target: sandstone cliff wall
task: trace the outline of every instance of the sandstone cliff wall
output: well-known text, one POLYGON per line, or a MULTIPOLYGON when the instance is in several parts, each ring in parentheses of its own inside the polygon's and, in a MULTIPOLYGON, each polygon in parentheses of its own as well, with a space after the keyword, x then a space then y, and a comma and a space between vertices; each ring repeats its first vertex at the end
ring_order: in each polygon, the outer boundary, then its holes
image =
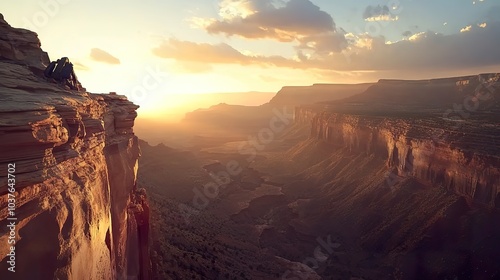
MULTIPOLYGON (((390 173, 388 183, 402 176, 411 176, 430 186, 442 187, 464 196, 473 202, 492 207, 500 207, 500 128, 498 124, 500 92, 498 88, 499 74, 423 81, 400 81, 382 80, 363 94, 355 96, 354 107, 347 101, 333 108, 323 105, 297 107, 295 111, 295 122, 311 126, 311 137, 323 140, 340 148, 345 148, 357 153, 374 154, 385 159, 390 173), (467 96, 474 96, 479 86, 479 80, 488 82, 492 78, 489 89, 492 93, 487 101, 478 99, 475 110, 466 111, 460 101, 469 100, 467 96), (383 112, 373 105, 375 101, 384 102, 382 97, 387 95, 398 96, 400 105, 407 101, 407 107, 395 108, 386 105, 383 112), (429 111, 427 105, 429 97, 434 108, 429 111), (431 91, 434 95, 424 96, 431 91), (414 98, 408 98, 417 94, 421 95, 414 98), (418 97, 419 107, 415 106, 418 97), (445 96, 433 96, 441 93, 445 96), (377 108, 371 112, 370 108, 377 108), (455 109, 462 108, 462 112, 455 109), (394 85, 398 86, 396 91, 394 85)), ((393 99, 386 98, 388 103, 393 99)))
MULTIPOLYGON (((465 196, 476 202, 491 206, 499 206, 500 184, 500 159, 497 154, 488 154, 477 150, 472 151, 459 146, 454 141, 461 138, 452 132, 443 133, 441 128, 428 123, 404 119, 391 119, 344 115, 329 113, 320 113, 313 118, 311 136, 325 141, 339 147, 345 147, 354 152, 362 152, 368 154, 375 154, 386 159, 388 168, 400 176, 412 176, 432 186, 440 186, 465 196)), ((478 135, 477 141, 488 146, 488 140, 478 135)), ((392 181, 398 178, 387 178, 392 181)))
POLYGON ((137 137, 132 132, 137 107, 124 96, 69 91, 56 84, 50 83, 39 75, 49 58, 41 49, 36 34, 26 30, 12 28, 0 17, 0 112, 0 279, 140 279, 138 258, 130 258, 131 252, 140 252, 137 223, 129 210, 136 205, 132 198, 136 190, 137 167, 140 154, 137 137), (8 222, 8 198, 15 197, 16 238, 15 249, 16 256, 15 273, 8 271, 7 255, 10 251, 8 222), (7 167, 9 163, 15 164, 15 193, 8 192, 7 167))
POLYGON ((300 124, 307 125, 311 125, 312 123, 313 118, 315 117, 317 113, 322 111, 322 110, 316 107, 310 106, 296 106, 294 112, 294 122, 300 124))

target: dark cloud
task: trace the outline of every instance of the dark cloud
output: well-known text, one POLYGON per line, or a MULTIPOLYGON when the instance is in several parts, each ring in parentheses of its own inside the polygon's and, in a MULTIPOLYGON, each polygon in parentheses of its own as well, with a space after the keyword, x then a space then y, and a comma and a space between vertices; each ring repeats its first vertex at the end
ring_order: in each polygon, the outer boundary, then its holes
POLYGON ((230 36, 237 35, 246 38, 252 39, 269 38, 284 42, 298 42, 297 49, 302 50, 307 50, 313 53, 321 54, 341 51, 347 46, 347 42, 341 28, 338 31, 331 15, 323 11, 309 0, 291 0, 278 7, 271 5, 272 1, 266 0, 238 0, 234 1, 224 0, 222 3, 221 11, 226 12, 228 3, 238 4, 234 9, 227 12, 238 15, 235 17, 224 17, 220 20, 204 20, 209 23, 204 26, 208 33, 215 34, 221 33, 230 36), (245 10, 247 14, 243 14, 245 10))
POLYGON ((97 48, 92 48, 91 51, 90 56, 93 60, 105 63, 112 64, 119 64, 121 63, 120 60, 109 53, 101 49, 97 48))
POLYGON ((301 43, 297 48, 300 50, 311 50, 314 54, 323 55, 327 55, 333 52, 336 53, 340 52, 347 47, 348 43, 343 33, 335 32, 328 32, 330 33, 325 33, 306 36, 297 40, 301 43))
POLYGON ((272 1, 263 1, 267 4, 263 4, 261 0, 246 0, 247 8, 251 8, 253 13, 244 17, 242 16, 230 19, 214 20, 205 26, 206 31, 213 34, 222 33, 230 36, 235 35, 253 39, 258 38, 270 38, 282 41, 293 41, 299 36, 307 36, 327 32, 331 32, 335 30, 335 23, 330 15, 308 0, 289 0, 284 6, 278 7, 268 4, 272 1))
POLYGON ((363 19, 366 21, 393 21, 398 20, 398 17, 392 14, 389 7, 387 5, 381 6, 382 5, 373 6, 369 5, 365 10, 363 14, 363 19))
POLYGON ((404 31, 406 32, 402 33, 402 36, 407 37, 409 37, 413 35, 413 32, 411 31, 404 31))

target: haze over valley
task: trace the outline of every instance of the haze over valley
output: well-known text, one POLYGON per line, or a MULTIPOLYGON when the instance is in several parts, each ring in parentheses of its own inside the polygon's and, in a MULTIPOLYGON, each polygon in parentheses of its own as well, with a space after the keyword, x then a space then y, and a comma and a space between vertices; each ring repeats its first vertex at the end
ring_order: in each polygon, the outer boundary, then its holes
POLYGON ((500 15, 500 6, 493 0, 465 1, 385 1, 303 0, 123 1, 118 5, 100 1, 31 1, 0 3, 0 242, 0 279, 179 279, 428 280, 500 280, 500 15))

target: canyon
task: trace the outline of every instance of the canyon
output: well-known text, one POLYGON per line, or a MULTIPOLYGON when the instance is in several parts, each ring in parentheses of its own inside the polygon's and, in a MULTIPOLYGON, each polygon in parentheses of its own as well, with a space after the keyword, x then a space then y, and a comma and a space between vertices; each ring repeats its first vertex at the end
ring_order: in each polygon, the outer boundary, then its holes
POLYGON ((153 216, 159 217, 153 225, 153 274, 159 279, 177 279, 182 275, 194 279, 352 279, 495 279, 500 276, 498 239, 500 235, 499 186, 500 172, 499 151, 499 74, 492 73, 452 78, 414 81, 402 80, 385 80, 354 90, 346 98, 337 98, 334 84, 329 92, 330 98, 313 104, 285 88, 278 99, 261 106, 244 108, 223 104, 193 113, 187 122, 214 126, 213 133, 198 129, 182 148, 170 148, 162 144, 155 146, 141 141, 144 153, 140 162, 139 177, 152 195, 153 216), (284 129, 269 136, 274 111, 294 112, 289 122, 280 123, 284 129), (236 162, 241 171, 234 175, 227 175, 236 162))
POLYGON ((72 90, 43 76, 43 71, 50 60, 34 32, 11 27, 0 17, 0 166, 0 220, 0 279, 378 279, 500 279, 500 235, 500 74, 494 73, 428 80, 388 80, 356 85, 317 84, 301 87, 283 87, 268 103, 258 106, 220 104, 188 113, 180 124, 165 129, 156 122, 136 124, 138 106, 116 93, 102 94, 72 90), (15 273, 9 271, 12 250, 10 242, 13 231, 15 238, 15 273), (13 217, 16 221, 14 230, 9 229, 13 217))
POLYGON ((388 168, 394 169, 393 176, 411 176, 428 184, 440 186, 466 197, 472 201, 491 207, 497 206, 500 201, 500 160, 498 115, 500 111, 498 90, 500 83, 500 74, 492 74, 420 81, 391 81, 383 80, 362 94, 345 99, 339 102, 327 102, 318 107, 300 108, 296 110, 295 119, 299 122, 312 122, 311 136, 329 143, 367 154, 375 153, 381 155, 386 159, 388 168))

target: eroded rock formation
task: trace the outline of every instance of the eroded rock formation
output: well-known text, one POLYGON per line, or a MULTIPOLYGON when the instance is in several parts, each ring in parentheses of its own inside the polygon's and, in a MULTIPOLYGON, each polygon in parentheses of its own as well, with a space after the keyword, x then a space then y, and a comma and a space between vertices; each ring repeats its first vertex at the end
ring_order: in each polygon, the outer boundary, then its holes
POLYGON ((378 155, 386 159, 389 173, 388 181, 395 180, 402 176, 411 176, 431 186, 443 187, 467 198, 472 202, 493 207, 500 207, 500 127, 498 123, 500 91, 498 87, 500 74, 488 74, 484 75, 423 81, 396 81, 382 80, 364 93, 336 103, 297 107, 295 114, 295 121, 301 123, 312 123, 311 136, 340 147, 346 147, 352 151, 378 155))
POLYGON ((12 28, 0 16, 0 231, 0 279, 145 279, 139 272, 150 268, 141 266, 138 258, 129 258, 130 253, 149 250, 138 245, 147 243, 147 235, 139 236, 149 224, 144 218, 137 222, 135 217, 146 217, 137 211, 131 216, 130 207, 138 203, 131 198, 136 191, 138 160, 140 153, 137 137, 132 133, 137 107, 123 95, 95 94, 67 90, 56 84, 50 83, 40 75, 48 61, 48 56, 42 51, 36 34, 26 30, 12 28), (7 256, 11 246, 8 242, 8 201, 7 166, 10 162, 15 164, 15 215, 17 219, 15 248, 16 256, 15 273, 8 271, 7 256))
POLYGON ((0 14, 0 60, 6 60, 13 61, 20 64, 28 66, 38 74, 42 74, 45 68, 50 63, 49 58, 47 53, 40 48, 41 44, 36 33, 20 28, 13 28, 4 20, 3 15, 0 14))

